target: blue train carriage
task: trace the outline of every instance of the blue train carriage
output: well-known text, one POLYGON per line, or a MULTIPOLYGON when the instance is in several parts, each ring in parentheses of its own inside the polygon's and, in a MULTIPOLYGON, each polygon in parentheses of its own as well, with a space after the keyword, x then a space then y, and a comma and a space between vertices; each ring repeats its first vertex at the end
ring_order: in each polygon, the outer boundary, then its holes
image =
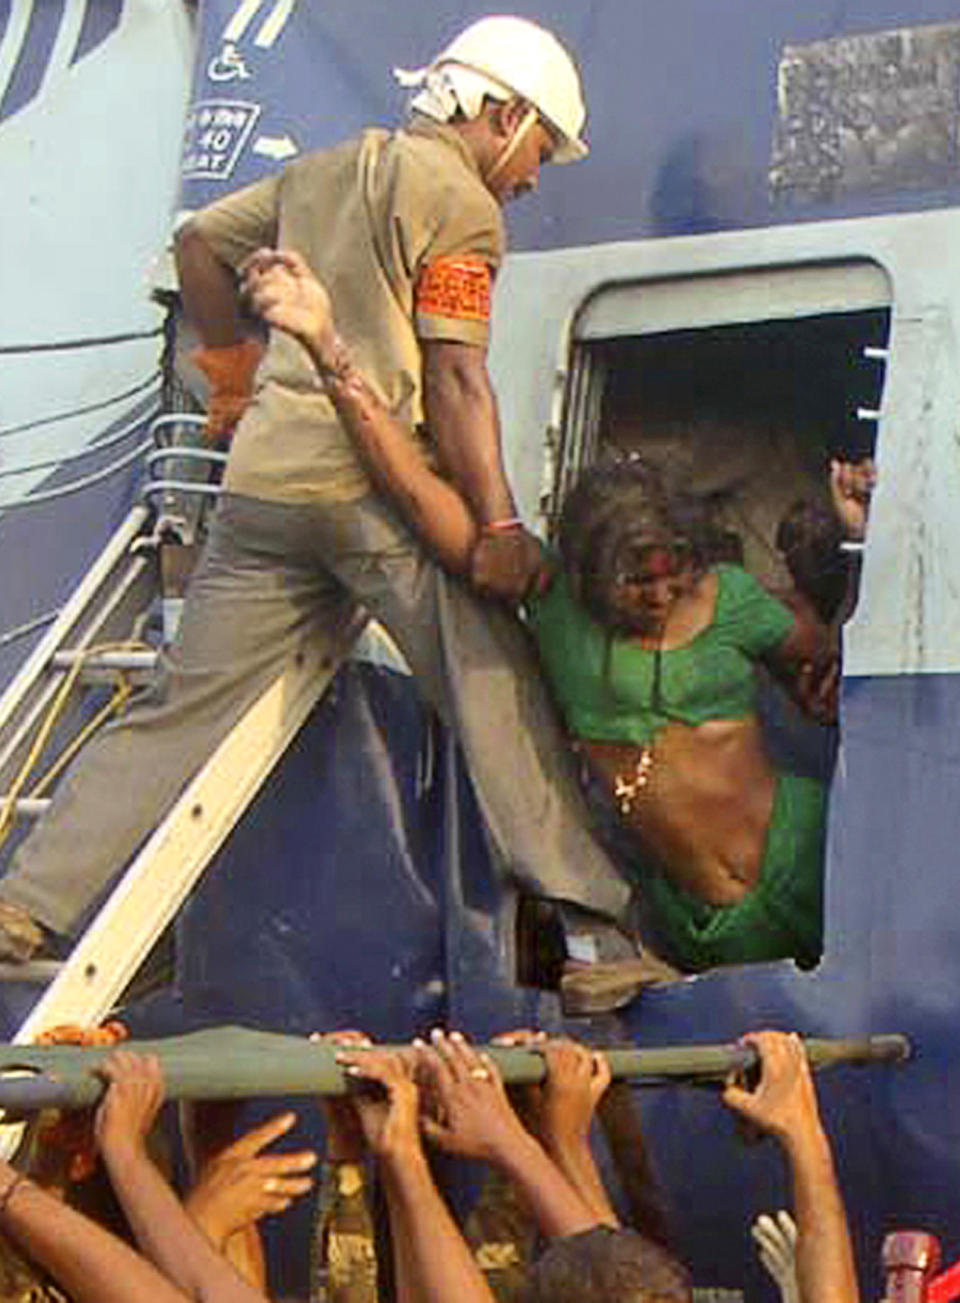
MULTIPOLYGON (((812 442, 822 467, 826 449, 867 450, 875 440, 881 475, 872 513, 859 605, 846 629, 840 736, 830 800, 824 959, 815 971, 801 974, 790 962, 704 975, 664 992, 646 994, 625 1021, 643 1043, 732 1036, 761 1022, 839 1036, 889 1027, 910 1031, 919 1055, 908 1070, 872 1081, 867 1110, 853 1109, 848 1091, 836 1095, 838 1130, 858 1176, 850 1191, 854 1214, 876 1218, 950 1226, 953 1163, 949 1049, 952 1042, 952 861, 956 832, 956 745, 951 734, 957 611, 951 566, 958 485, 955 457, 958 363, 951 322, 956 281, 947 273, 960 217, 946 210, 519 255, 512 259, 498 289, 496 359, 506 428, 547 432, 540 449, 548 505, 577 460, 589 461, 604 443, 643 448, 643 426, 689 436, 691 473, 712 469, 710 441, 726 440, 735 426, 742 468, 750 463, 776 518, 783 493, 796 494, 798 474, 778 475, 777 463, 811 448, 780 446, 784 433, 812 442)), ((649 1112, 659 1138, 674 1137, 685 1211, 704 1209, 700 1233, 716 1234, 718 1172, 737 1172, 744 1160, 681 1162, 690 1138, 710 1129, 713 1104, 668 1093, 649 1112)), ((515 463, 531 514, 544 503, 536 494, 534 454, 515 463)), ((807 753, 792 765, 814 771, 823 758, 807 753)))
MULTIPOLYGON (((959 611, 950 571, 958 495, 954 245, 960 242, 957 85, 960 81, 960 27, 947 0, 749 6, 621 0, 597 8, 520 2, 514 9, 555 28, 581 57, 590 101, 591 160, 544 176, 540 196, 510 214, 513 250, 497 287, 493 364, 512 475, 526 516, 546 525, 567 484, 606 445, 673 457, 708 494, 715 471, 747 484, 741 531, 751 569, 773 578, 772 527, 793 495, 820 490, 828 452, 876 453, 880 468, 857 611, 846 629, 840 736, 825 747, 772 702, 771 737, 802 767, 831 774, 824 960, 810 973, 784 962, 711 973, 648 994, 619 1021, 597 1022, 597 1036, 628 1035, 645 1044, 731 1039, 750 1026, 777 1025, 828 1036, 898 1030, 912 1037, 916 1058, 906 1069, 832 1075, 823 1091, 870 1292, 878 1293, 877 1258, 882 1231, 914 1222, 942 1235, 948 1260, 960 1253, 953 1217, 960 1121, 954 1102, 951 849, 959 837, 951 698, 959 611)), ((509 912, 489 869, 468 784, 453 747, 420 709, 403 676, 368 663, 349 666, 203 881, 181 923, 178 996, 187 1015, 307 1030, 370 1009, 371 1031, 398 1035, 444 1015, 481 1034, 509 1021, 557 1017, 549 999, 515 990, 503 962, 509 912)), ((195 87, 187 117, 182 206, 195 207, 302 152, 399 113, 388 69, 416 64, 485 6, 451 1, 412 11, 369 0, 314 6, 303 0, 207 0, 197 8, 195 87)), ((761 1290, 744 1214, 785 1202, 781 1171, 772 1157, 743 1152, 713 1097, 668 1087, 646 1097, 647 1126, 698 1284, 761 1290)), ((110 11, 127 18, 136 0, 111 0, 110 11)))
MULTIPOLYGON (((833 1035, 902 1029, 914 1039, 917 1059, 904 1071, 838 1075, 825 1091, 864 1264, 874 1271, 882 1230, 915 1221, 943 1235, 948 1255, 960 1242, 952 1226, 957 1114, 951 1095, 951 849, 957 834, 950 700, 958 614, 949 569, 958 485, 954 444, 958 407, 953 264, 960 225, 956 159, 957 26, 946 4, 809 6, 801 17, 782 5, 738 8, 690 0, 662 12, 652 4, 612 4, 586 18, 574 7, 518 6, 558 30, 581 55, 590 98, 593 157, 573 171, 547 170, 538 198, 510 214, 513 252, 498 281, 492 358, 512 477, 527 516, 546 526, 565 488, 604 445, 672 455, 709 494, 714 473, 748 482, 742 530, 749 567, 774 579, 773 526, 792 496, 821 487, 828 453, 876 454, 880 465, 858 608, 846 630, 842 714, 837 754, 779 718, 777 741, 800 767, 831 774, 824 959, 812 973, 786 962, 705 975, 645 996, 614 1030, 650 1044, 735 1037, 747 1027, 768 1024, 833 1035)), ((699 1282, 759 1288, 745 1232, 743 1189, 758 1211, 785 1198, 775 1163, 740 1152, 713 1099, 672 1089, 651 1094, 646 1116, 699 1282)), ((520 1010, 500 967, 502 902, 492 887, 460 772, 429 825, 449 829, 433 863, 445 948, 397 1018, 430 1001, 479 1030, 520 1010)), ((377 104, 386 79, 351 74, 374 63, 350 31, 357 13, 334 5, 312 21, 334 114, 297 117, 317 145, 396 107, 377 104)), ((372 4, 383 65, 414 61, 481 8, 472 4, 396 16, 372 4)), ((375 856, 366 855, 367 891, 379 892, 375 856)), ((396 970, 383 971, 382 998, 396 988, 396 970)), ((238 175, 259 165, 241 154, 238 175)), ((368 953, 368 977, 381 960, 368 953)))

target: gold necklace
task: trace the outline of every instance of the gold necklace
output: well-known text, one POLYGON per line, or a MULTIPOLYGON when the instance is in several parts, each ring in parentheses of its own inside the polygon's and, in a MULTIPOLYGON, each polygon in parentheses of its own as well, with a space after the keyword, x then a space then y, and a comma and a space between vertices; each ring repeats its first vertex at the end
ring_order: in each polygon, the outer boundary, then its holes
MULTIPOLYGON (((643 790, 648 786, 654 766, 654 753, 652 744, 646 742, 641 748, 639 757, 625 773, 615 773, 613 795, 619 812, 624 818, 631 813, 643 790)), ((654 651, 653 681, 651 686, 650 713, 663 713, 661 680, 663 628, 654 651)))

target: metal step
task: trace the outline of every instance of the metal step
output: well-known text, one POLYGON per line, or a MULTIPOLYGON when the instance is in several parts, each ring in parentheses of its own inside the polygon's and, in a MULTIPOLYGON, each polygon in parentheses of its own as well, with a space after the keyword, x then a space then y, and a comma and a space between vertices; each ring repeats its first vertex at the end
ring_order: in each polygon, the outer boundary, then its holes
POLYGON ((73 669, 79 662, 82 667, 78 673, 78 680, 81 684, 88 685, 114 682, 118 673, 122 673, 137 682, 150 680, 156 668, 158 653, 155 649, 121 651, 85 652, 81 649, 69 649, 56 653, 51 659, 52 670, 66 671, 73 669))
POLYGON ((54 654, 51 664, 56 668, 70 668, 80 660, 84 662, 87 668, 136 671, 141 670, 152 671, 156 663, 158 653, 154 650, 145 650, 139 651, 86 653, 74 650, 67 650, 54 654))
MULTIPOLYGON (((51 803, 49 798, 19 798, 14 801, 14 809, 19 816, 30 818, 36 818, 45 812, 51 803)), ((6 801, 10 798, 0 795, 0 810, 5 809, 6 801)))
POLYGON ((64 966, 63 961, 55 959, 37 959, 21 964, 0 962, 0 983, 17 983, 43 985, 48 985, 59 975, 64 966))

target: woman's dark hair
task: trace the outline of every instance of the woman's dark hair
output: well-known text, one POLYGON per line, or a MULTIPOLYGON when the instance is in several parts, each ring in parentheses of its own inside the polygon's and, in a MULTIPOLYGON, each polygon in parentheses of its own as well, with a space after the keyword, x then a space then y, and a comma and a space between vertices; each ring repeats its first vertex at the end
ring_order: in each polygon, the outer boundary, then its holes
POLYGON ((597 1226, 590 1230, 555 1240, 531 1267, 524 1303, 569 1303, 573 1298, 579 1303, 689 1303, 692 1296, 689 1275, 684 1267, 666 1250, 632 1229, 597 1226))
POLYGON ((704 565, 704 517, 694 500, 667 494, 657 473, 637 459, 623 457, 596 464, 584 473, 567 496, 561 512, 558 535, 559 550, 573 595, 597 621, 608 627, 617 627, 621 619, 610 598, 618 575, 634 567, 642 552, 652 547, 664 547, 684 555, 685 562, 696 570, 704 565))
POLYGON ((835 512, 821 503, 803 499, 795 501, 779 523, 775 544, 782 554, 796 588, 808 598, 823 621, 828 624, 836 615, 847 593, 848 579, 848 561, 841 551, 843 528, 835 512))

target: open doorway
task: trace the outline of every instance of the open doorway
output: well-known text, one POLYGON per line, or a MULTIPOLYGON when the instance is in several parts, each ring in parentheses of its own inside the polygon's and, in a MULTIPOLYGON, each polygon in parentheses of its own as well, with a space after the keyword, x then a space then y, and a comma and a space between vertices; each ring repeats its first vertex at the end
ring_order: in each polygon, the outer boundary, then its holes
MULTIPOLYGON (((802 502, 829 516, 832 510, 828 478, 832 458, 855 464, 873 456, 877 415, 881 403, 890 320, 889 287, 881 269, 855 263, 849 268, 815 269, 813 283, 791 269, 687 281, 675 295, 676 282, 601 289, 588 301, 574 327, 560 445, 550 516, 555 527, 564 497, 585 469, 598 461, 648 468, 668 493, 696 503, 718 552, 709 563, 743 570, 769 592, 788 599, 796 587, 785 563, 782 522, 802 502)), ((773 840, 790 841, 786 789, 808 792, 812 783, 829 792, 838 738, 836 724, 810 720, 767 671, 765 657, 756 658, 754 711, 774 790, 759 883, 771 869, 773 840)), ((684 752, 675 737, 684 729, 696 733, 681 701, 661 710, 663 736, 673 728, 672 749, 653 735, 641 748, 646 768, 631 787, 635 805, 654 800, 659 765, 684 752)), ((806 871, 822 883, 826 817, 823 803, 816 836, 807 837, 806 871), (814 845, 818 861, 811 870, 809 846, 814 845)), ((633 866, 648 886, 674 874, 642 852, 633 866)), ((720 704, 702 713, 711 726, 738 722, 720 704)), ((788 849, 778 865, 786 902, 792 890, 788 849)), ((705 674, 690 656, 690 672, 702 700, 705 674)), ((680 967, 711 967, 726 961, 683 962, 680 967)), ((662 683, 667 683, 669 644, 663 654, 662 683)), ((678 693, 683 694, 682 674, 672 675, 678 693)), ((680 873, 677 882, 694 882, 697 875, 680 873)), ((661 687, 660 659, 653 670, 661 687)), ((655 908, 651 935, 658 936, 655 908)), ((618 770, 612 777, 626 790, 618 770)))

